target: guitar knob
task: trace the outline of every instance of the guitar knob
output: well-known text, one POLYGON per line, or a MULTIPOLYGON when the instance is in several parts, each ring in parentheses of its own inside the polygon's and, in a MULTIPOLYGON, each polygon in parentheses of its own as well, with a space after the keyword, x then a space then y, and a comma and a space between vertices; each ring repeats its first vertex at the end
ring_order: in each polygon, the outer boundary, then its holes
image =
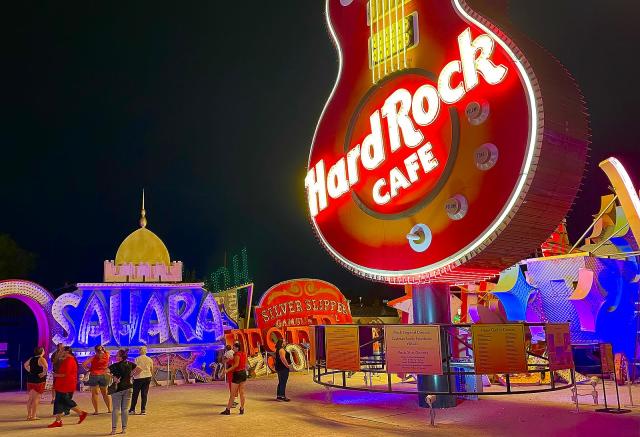
POLYGON ((497 146, 491 143, 486 143, 477 148, 474 155, 476 167, 482 171, 486 171, 494 167, 498 160, 499 154, 497 146))
POLYGON ((489 102, 483 100, 479 102, 475 101, 471 102, 466 106, 465 111, 466 116, 468 120, 471 125, 476 126, 481 124, 486 121, 489 116, 490 112, 489 102))
POLYGON ((348 6, 354 1, 352 0, 340 0, 340 4, 343 6, 348 6))
POLYGON ((463 195, 457 194, 446 201, 445 205, 445 209, 450 219, 455 220, 460 220, 465 217, 468 211, 468 203, 467 199, 463 195))
POLYGON ((406 237, 412 250, 416 252, 422 252, 426 251, 431 244, 432 240, 432 233, 430 229, 426 224, 419 223, 414 225, 406 237))

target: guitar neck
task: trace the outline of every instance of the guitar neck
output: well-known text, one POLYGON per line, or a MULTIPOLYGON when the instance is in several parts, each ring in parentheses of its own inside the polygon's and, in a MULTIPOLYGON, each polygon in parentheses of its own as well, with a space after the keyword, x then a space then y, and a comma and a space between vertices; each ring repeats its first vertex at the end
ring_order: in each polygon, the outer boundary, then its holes
POLYGON ((369 29, 368 59, 373 83, 377 82, 393 72, 407 68, 407 51, 418 44, 418 16, 416 12, 407 15, 404 5, 412 0, 370 0, 367 5, 367 25, 369 29))

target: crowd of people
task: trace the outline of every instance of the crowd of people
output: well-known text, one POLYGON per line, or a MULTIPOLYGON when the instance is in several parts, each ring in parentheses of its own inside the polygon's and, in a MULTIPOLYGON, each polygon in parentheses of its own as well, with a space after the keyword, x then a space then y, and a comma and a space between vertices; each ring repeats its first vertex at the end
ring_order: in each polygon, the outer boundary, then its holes
MULTIPOLYGON (((91 388, 91 401, 93 408, 93 415, 99 415, 99 397, 101 396, 112 421, 111 435, 116 435, 119 422, 121 423, 121 433, 126 434, 129 415, 135 415, 139 396, 141 400, 140 415, 146 415, 149 388, 153 371, 153 360, 148 356, 146 347, 141 347, 135 361, 128 360, 128 349, 119 349, 116 354, 115 362, 111 364, 111 354, 101 345, 95 346, 95 353, 80 365, 71 347, 59 343, 50 357, 53 377, 52 398, 54 420, 47 428, 63 427, 63 418, 73 412, 78 416, 78 424, 84 422, 89 413, 79 407, 73 398, 79 384, 79 369, 84 369, 88 374, 87 386, 91 388)), ((245 411, 246 396, 245 387, 248 378, 247 365, 247 355, 239 341, 227 346, 223 358, 225 364, 229 395, 226 409, 219 414, 230 415, 232 409, 238 406, 236 399, 239 399, 239 414, 243 415, 245 411)), ((38 347, 24 365, 27 375, 27 420, 37 420, 39 402, 46 389, 47 378, 49 367, 44 348, 38 347)), ((276 400, 286 402, 291 401, 286 396, 286 387, 292 364, 292 357, 286 349, 286 341, 281 339, 276 343, 275 360, 275 367, 278 377, 276 400)))
MULTIPOLYGON (((126 434, 129 414, 134 414, 138 398, 141 394, 141 415, 146 414, 147 397, 154 363, 146 354, 146 347, 141 347, 139 355, 134 362, 128 360, 128 349, 121 349, 117 351, 115 363, 110 364, 111 358, 109 352, 99 344, 95 349, 95 354, 82 363, 82 367, 89 375, 86 385, 91 388, 91 400, 95 416, 99 413, 99 395, 102 395, 107 412, 111 414, 112 424, 111 434, 116 435, 118 425, 121 421, 121 433, 126 434)), ((80 367, 71 347, 58 344, 51 356, 53 371, 52 399, 54 420, 47 428, 63 427, 63 418, 73 411, 78 417, 78 423, 82 423, 89 413, 79 408, 73 397, 78 387, 80 367)), ((34 350, 34 355, 23 364, 27 374, 27 420, 38 420, 38 406, 41 396, 45 392, 48 370, 48 365, 43 348, 39 347, 34 350)))

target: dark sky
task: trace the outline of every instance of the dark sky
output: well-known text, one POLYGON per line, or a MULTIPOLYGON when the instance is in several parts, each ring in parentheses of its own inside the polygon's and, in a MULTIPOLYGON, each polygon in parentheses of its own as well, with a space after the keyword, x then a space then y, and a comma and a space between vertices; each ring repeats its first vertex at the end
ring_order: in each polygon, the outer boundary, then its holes
MULTIPOLYGON (((149 226, 168 246, 172 259, 181 260, 200 276, 222 264, 224 252, 237 253, 245 245, 249 251, 250 269, 259 293, 276 282, 294 277, 315 277, 331 281, 353 297, 372 293, 396 296, 398 291, 354 277, 338 266, 316 241, 306 217, 303 182, 311 138, 319 115, 335 79, 338 64, 323 18, 324 1, 315 0, 237 2, 217 1, 168 2, 164 1, 110 2, 28 2, 3 11, 4 44, 2 76, 2 149, 0 233, 9 233, 24 247, 39 255, 34 279, 52 290, 68 282, 101 281, 103 259, 112 259, 122 238, 137 228, 141 188, 146 187, 149 226)), ((638 130, 638 1, 516 0, 511 2, 511 18, 528 35, 552 52, 573 74, 586 96, 593 134, 592 157, 583 192, 569 218, 570 233, 575 237, 588 225, 608 184, 596 163, 613 154, 625 162, 635 182, 640 182, 640 137, 638 130)))

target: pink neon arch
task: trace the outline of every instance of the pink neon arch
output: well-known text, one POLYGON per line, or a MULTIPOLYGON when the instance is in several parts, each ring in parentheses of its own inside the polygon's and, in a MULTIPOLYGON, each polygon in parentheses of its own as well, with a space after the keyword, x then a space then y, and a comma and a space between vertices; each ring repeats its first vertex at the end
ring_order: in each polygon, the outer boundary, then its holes
POLYGON ((47 350, 51 340, 50 314, 54 300, 53 296, 45 289, 39 285, 30 281, 20 280, 4 280, 0 282, 0 300, 6 298, 11 298, 19 300, 24 303, 29 307, 36 318, 38 333, 38 346, 43 347, 47 350))

